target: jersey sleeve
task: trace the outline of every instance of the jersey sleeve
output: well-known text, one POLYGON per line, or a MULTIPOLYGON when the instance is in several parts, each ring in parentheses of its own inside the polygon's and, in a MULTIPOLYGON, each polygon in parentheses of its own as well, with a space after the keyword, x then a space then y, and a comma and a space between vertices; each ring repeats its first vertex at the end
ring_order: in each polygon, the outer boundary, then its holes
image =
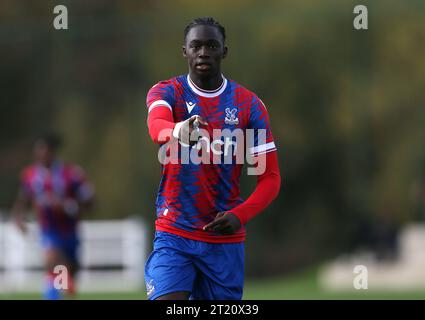
POLYGON ((148 109, 148 113, 151 113, 155 109, 159 107, 164 107, 168 108, 171 112, 173 111, 172 107, 175 103, 174 92, 174 88, 171 81, 162 81, 153 86, 149 91, 147 95, 146 104, 148 109))
POLYGON ((276 148, 271 129, 270 125, 269 116, 266 108, 263 102, 255 95, 253 95, 250 111, 248 129, 252 129, 248 133, 248 141, 247 141, 250 154, 255 157, 259 155, 268 153, 276 150, 276 148))
POLYGON ((149 133, 152 139, 155 143, 162 144, 170 140, 171 139, 173 130, 175 126, 173 115, 173 107, 175 103, 174 91, 174 87, 171 81, 162 81, 152 87, 148 93, 146 102, 148 110, 148 116, 147 121, 149 133))
POLYGON ((262 154, 257 157, 264 158, 266 163, 266 167, 265 171, 257 176, 257 185, 254 191, 248 199, 238 206, 229 211, 233 213, 238 217, 242 225, 245 225, 247 222, 267 208, 274 199, 278 196, 281 185, 281 179, 277 154, 277 152, 262 154))

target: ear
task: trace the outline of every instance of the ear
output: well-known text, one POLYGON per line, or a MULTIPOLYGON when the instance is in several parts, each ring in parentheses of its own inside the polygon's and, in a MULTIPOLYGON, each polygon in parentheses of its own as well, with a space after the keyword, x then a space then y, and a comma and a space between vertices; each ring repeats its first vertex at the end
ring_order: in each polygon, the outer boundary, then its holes
POLYGON ((223 58, 224 59, 227 55, 228 51, 228 47, 226 46, 224 46, 223 51, 222 59, 223 58))
POLYGON ((184 44, 182 47, 182 53, 184 58, 187 58, 186 48, 184 44))

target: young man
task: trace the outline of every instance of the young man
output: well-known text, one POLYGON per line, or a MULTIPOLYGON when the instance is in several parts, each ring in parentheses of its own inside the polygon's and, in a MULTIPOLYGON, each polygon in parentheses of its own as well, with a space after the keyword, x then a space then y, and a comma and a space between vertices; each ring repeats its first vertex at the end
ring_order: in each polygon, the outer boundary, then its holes
MULTIPOLYGON (((150 89, 147 98, 149 132, 153 141, 169 148, 164 150, 161 146, 162 155, 170 155, 177 144, 179 149, 177 154, 180 161, 169 161, 163 165, 162 177, 156 203, 157 213, 154 249, 146 263, 145 276, 148 298, 152 300, 197 299, 241 299, 243 294, 245 224, 269 205, 279 193, 280 179, 276 149, 270 128, 267 110, 262 102, 256 95, 235 82, 224 77, 221 72, 221 60, 226 57, 228 50, 225 44, 225 29, 212 18, 199 18, 192 21, 184 31, 183 56, 188 60, 189 74, 160 82, 150 89), (247 149, 262 167, 257 170, 257 188, 245 202, 239 196, 239 180, 243 164, 234 162, 230 163, 223 161, 223 154, 219 147, 223 147, 225 139, 216 134, 227 129, 227 133, 239 131, 246 133, 250 130, 262 130, 266 133, 264 139, 254 138, 254 145, 247 149), (207 161, 200 163, 193 160, 192 155, 198 155, 199 142, 212 141, 207 151, 207 161), (184 152, 191 153, 190 161, 184 161, 184 152)), ((238 141, 237 148, 243 147, 238 141)))
POLYGON ((27 207, 31 205, 37 215, 37 219, 41 230, 41 241, 45 252, 46 282, 43 297, 47 299, 60 299, 62 295, 61 288, 54 287, 54 280, 57 275, 54 271, 56 266, 61 265, 67 267, 68 279, 68 289, 66 293, 72 295, 76 292, 73 280, 78 269, 78 259, 77 252, 79 241, 77 226, 82 209, 90 205, 93 198, 93 188, 86 180, 82 169, 72 164, 65 164, 55 156, 61 142, 58 136, 50 134, 37 139, 34 146, 34 164, 27 166, 21 173, 20 189, 12 211, 17 225, 22 232, 26 233, 27 229, 24 219, 24 214, 27 207))

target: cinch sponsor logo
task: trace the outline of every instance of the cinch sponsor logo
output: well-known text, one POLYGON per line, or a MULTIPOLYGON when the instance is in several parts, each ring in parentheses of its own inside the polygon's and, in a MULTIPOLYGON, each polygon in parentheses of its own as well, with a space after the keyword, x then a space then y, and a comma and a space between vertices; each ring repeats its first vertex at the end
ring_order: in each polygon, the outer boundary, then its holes
MULTIPOLYGON (((264 157, 257 156, 277 149, 273 142, 266 143, 266 129, 241 129, 237 128, 232 130, 228 129, 213 129, 212 138, 207 130, 200 129, 191 133, 190 139, 193 143, 192 147, 179 141, 173 139, 162 145, 159 150, 158 158, 162 165, 170 164, 239 164, 258 165, 254 168, 248 167, 248 175, 255 175, 262 174, 265 170, 266 161, 264 157)), ((189 139, 184 140, 189 142, 189 139)))

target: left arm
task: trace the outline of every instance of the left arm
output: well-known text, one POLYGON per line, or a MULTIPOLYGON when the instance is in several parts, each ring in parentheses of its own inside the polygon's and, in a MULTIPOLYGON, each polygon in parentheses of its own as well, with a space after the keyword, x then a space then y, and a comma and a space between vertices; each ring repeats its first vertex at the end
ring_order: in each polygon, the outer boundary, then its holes
POLYGON ((262 174, 258 175, 256 188, 248 199, 238 206, 227 212, 220 212, 212 222, 204 226, 204 230, 210 231, 208 230, 219 232, 225 234, 233 234, 250 220, 266 208, 277 196, 279 194, 281 182, 280 172, 278 162, 277 152, 273 151, 259 156, 257 157, 264 157, 258 161, 265 160, 266 168, 262 174))
POLYGON ((254 191, 248 199, 236 207, 226 212, 221 212, 215 217, 214 221, 205 226, 203 230, 211 230, 226 234, 233 234, 251 219, 265 209, 277 196, 280 190, 281 181, 276 148, 273 140, 268 113, 264 103, 254 94, 252 98, 249 119, 248 129, 261 130, 265 130, 266 134, 265 137, 254 136, 254 147, 250 148, 252 156, 256 157, 257 163, 255 174, 257 175, 257 185, 254 191))

